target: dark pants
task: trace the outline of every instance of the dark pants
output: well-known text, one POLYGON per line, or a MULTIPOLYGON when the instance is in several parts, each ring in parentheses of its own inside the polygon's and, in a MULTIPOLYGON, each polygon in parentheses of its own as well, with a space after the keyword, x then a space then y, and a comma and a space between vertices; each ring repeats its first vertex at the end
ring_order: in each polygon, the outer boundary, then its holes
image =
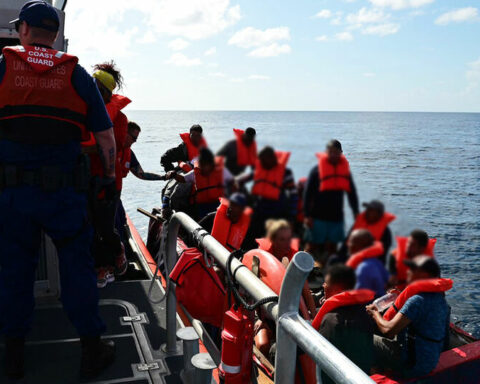
POLYGON ((121 241, 122 241, 124 245, 126 242, 125 227, 127 224, 126 213, 121 199, 118 200, 118 201, 115 218, 115 225, 116 231, 120 237, 121 241))
POLYGON ((81 336, 93 336, 101 334, 106 328, 98 313, 98 294, 94 264, 90 251, 92 231, 87 221, 87 200, 85 195, 77 193, 71 188, 65 188, 55 192, 44 192, 38 187, 25 187, 7 188, 0 192, 0 331, 8 337, 23 337, 30 330, 33 315, 34 303, 33 289, 36 269, 38 262, 42 228, 50 236, 57 247, 61 280, 61 298, 65 311, 81 336))

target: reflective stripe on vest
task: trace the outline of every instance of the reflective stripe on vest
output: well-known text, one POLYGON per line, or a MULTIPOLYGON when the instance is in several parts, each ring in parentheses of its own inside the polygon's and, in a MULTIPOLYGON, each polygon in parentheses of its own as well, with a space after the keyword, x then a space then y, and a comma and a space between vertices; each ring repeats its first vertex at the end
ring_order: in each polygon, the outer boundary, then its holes
POLYGON ((431 279, 427 279, 415 281, 408 285, 402 293, 396 298, 394 305, 387 310, 383 317, 387 320, 392 320, 395 316, 397 312, 399 312, 408 299, 413 296, 422 293, 434 293, 445 292, 451 289, 453 285, 453 281, 451 279, 439 278, 435 278, 431 279))
POLYGON ((344 155, 341 155, 339 163, 334 166, 328 160, 328 155, 325 153, 317 153, 316 155, 318 159, 318 166, 320 182, 320 191, 341 190, 348 192, 351 192, 350 177, 350 170, 348 161, 344 155))
POLYGON ((181 133, 180 136, 183 142, 186 144, 188 156, 188 160, 190 161, 198 157, 199 153, 200 148, 208 147, 207 146, 206 140, 202 137, 201 143, 200 143, 199 147, 195 147, 191 141, 189 133, 181 133))
POLYGON ((211 235, 225 247, 231 251, 240 249, 249 227, 252 210, 250 207, 245 208, 240 219, 237 223, 232 223, 230 219, 227 216, 227 212, 229 204, 228 200, 224 198, 220 198, 220 205, 217 210, 215 217, 211 235))
POLYGON ((263 168, 259 159, 256 160, 256 163, 254 175, 254 183, 251 194, 271 200, 278 200, 279 198, 283 183, 287 163, 290 156, 290 152, 283 152, 277 151, 276 154, 278 164, 273 169, 267 170, 263 168))
POLYGON ((89 134, 86 129, 87 103, 78 95, 71 82, 72 75, 78 61, 76 57, 50 49, 30 46, 25 47, 7 47, 3 49, 6 65, 5 75, 0 86, 0 137, 14 141, 29 141, 33 143, 62 143, 74 140, 81 141, 88 140, 89 134))
POLYGON ((202 175, 198 164, 196 164, 194 169, 195 177, 195 186, 194 199, 196 203, 212 203, 219 200, 218 199, 224 196, 224 184, 223 179, 224 161, 223 157, 215 157, 215 169, 207 176, 202 175))
POLYGON ((383 215, 378 221, 372 224, 368 223, 365 218, 366 214, 367 213, 363 212, 358 215, 352 228, 352 230, 361 229, 367 229, 373 236, 376 240, 380 241, 386 229, 390 223, 396 219, 396 216, 390 213, 386 212, 383 215))
MULTIPOLYGON (((393 252, 393 256, 395 257, 396 262, 396 266, 397 278, 399 282, 405 282, 407 275, 408 267, 402 262, 407 259, 406 250, 407 243, 408 239, 407 237, 396 237, 397 247, 393 252)), ((434 257, 434 247, 436 243, 436 239, 430 239, 426 249, 422 254, 429 256, 434 257)))
POLYGON ((381 257, 384 253, 384 249, 383 244, 379 241, 375 241, 373 245, 356 253, 350 257, 346 263, 346 265, 354 269, 355 269, 364 261, 371 258, 376 258, 381 257))
POLYGON ((312 327, 317 330, 319 329, 323 319, 326 314, 330 312, 339 307, 361 304, 365 304, 371 302, 375 296, 375 292, 367 289, 360 289, 356 290, 352 290, 343 292, 335 295, 326 300, 315 317, 312 323, 312 327))
POLYGON ((256 162, 257 156, 257 146, 254 140, 251 145, 247 147, 243 142, 242 138, 245 131, 238 129, 233 129, 236 137, 237 159, 237 166, 254 166, 256 162))

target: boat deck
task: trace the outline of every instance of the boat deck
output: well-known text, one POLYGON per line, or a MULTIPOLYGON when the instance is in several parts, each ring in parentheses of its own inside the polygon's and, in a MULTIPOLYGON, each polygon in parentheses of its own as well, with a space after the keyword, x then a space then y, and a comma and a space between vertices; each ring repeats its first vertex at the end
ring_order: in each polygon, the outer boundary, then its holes
MULTIPOLYGON (((179 383, 183 360, 182 356, 167 357, 160 349, 166 338, 165 323, 165 303, 152 306, 148 300, 147 294, 150 280, 117 282, 101 290, 100 313, 107 326, 107 331, 104 337, 115 340, 116 346, 116 361, 102 374, 90 383, 131 383, 137 384, 160 383, 179 383)), ((14 383, 43 384, 67 384, 87 381, 79 381, 80 343, 77 334, 57 300, 51 300, 43 303, 38 303, 35 312, 33 328, 27 339, 26 348, 25 378, 14 383)), ((163 294, 157 285, 152 292, 152 300, 159 300, 163 294)), ((10 383, 4 375, 3 366, 0 370, 0 383, 10 383)), ((0 343, 0 361, 4 360, 4 345, 0 343)))

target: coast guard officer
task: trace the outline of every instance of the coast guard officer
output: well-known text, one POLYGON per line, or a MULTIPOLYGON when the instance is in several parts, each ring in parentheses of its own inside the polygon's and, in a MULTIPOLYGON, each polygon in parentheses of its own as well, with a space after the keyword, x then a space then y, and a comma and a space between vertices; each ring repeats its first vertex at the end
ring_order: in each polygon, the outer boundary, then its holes
POLYGON ((81 375, 86 378, 94 376, 114 360, 114 343, 100 341, 100 335, 106 328, 98 314, 98 296, 93 260, 90 253, 92 230, 87 221, 86 190, 88 183, 88 164, 81 155, 80 142, 86 138, 89 131, 93 132, 104 161, 106 177, 104 181, 105 189, 114 186, 115 146, 112 125, 94 81, 78 63, 77 57, 51 49, 58 33, 60 21, 55 9, 44 1, 30 1, 23 6, 18 19, 14 21, 22 46, 5 48, 0 59, 0 331, 6 338, 6 375, 15 380, 23 376, 24 339, 31 325, 34 305, 33 289, 42 229, 51 237, 58 251, 63 307, 81 337, 82 347, 81 375))

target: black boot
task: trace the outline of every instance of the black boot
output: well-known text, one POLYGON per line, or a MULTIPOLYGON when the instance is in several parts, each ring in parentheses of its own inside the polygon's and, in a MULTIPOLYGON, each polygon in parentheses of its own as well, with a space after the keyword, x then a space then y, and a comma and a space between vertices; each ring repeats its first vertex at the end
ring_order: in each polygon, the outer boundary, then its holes
POLYGON ((6 375, 9 379, 16 380, 23 378, 24 374, 24 345, 25 341, 24 338, 6 338, 5 342, 6 350, 6 360, 5 358, 6 375))
POLYGON ((115 345, 113 341, 101 340, 99 336, 95 337, 81 337, 82 351, 80 374, 81 378, 86 379, 91 379, 97 376, 108 366, 114 361, 115 353, 115 345))

